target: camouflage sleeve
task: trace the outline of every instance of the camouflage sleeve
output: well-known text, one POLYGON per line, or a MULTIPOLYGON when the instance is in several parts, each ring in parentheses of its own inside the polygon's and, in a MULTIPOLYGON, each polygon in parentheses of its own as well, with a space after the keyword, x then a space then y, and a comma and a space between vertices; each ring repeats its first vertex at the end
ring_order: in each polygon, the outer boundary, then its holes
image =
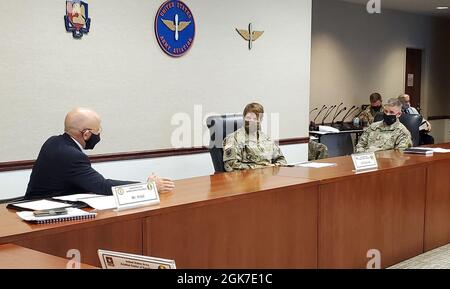
POLYGON ((368 146, 369 128, 365 130, 360 137, 357 145, 356 146, 356 153, 361 153, 365 152, 368 146))
POLYGON ((328 149, 324 144, 318 143, 314 141, 309 141, 308 146, 308 161, 316 160, 320 159, 324 159, 328 157, 328 149))
POLYGON ((227 172, 230 172, 234 170, 242 170, 254 168, 251 164, 242 163, 242 152, 239 147, 237 142, 233 136, 225 138, 223 145, 224 154, 223 155, 224 167, 227 172))
POLYGON ((286 165, 287 163, 285 158, 281 151, 281 150, 278 145, 274 144, 273 154, 272 159, 272 163, 276 165, 286 165))
POLYGON ((319 143, 318 144, 318 159, 324 159, 328 157, 328 149, 326 145, 319 143))
POLYGON ((362 111, 359 115, 359 118, 361 122, 363 121, 368 122, 369 120, 368 112, 366 110, 362 111))
POLYGON ((412 146, 412 142, 411 135, 409 132, 410 131, 407 131, 400 134, 396 141, 395 148, 396 149, 404 150, 412 146))

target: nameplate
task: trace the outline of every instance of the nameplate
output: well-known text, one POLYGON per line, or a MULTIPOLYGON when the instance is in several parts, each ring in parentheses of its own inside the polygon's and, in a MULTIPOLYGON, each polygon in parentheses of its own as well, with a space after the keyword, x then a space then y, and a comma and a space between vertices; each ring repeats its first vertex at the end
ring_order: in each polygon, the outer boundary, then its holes
POLYGON ((377 169, 378 168, 378 164, 376 158, 375 153, 371 152, 373 153, 368 153, 352 154, 352 159, 354 164, 355 170, 356 171, 361 171, 377 169))
POLYGON ((105 269, 176 269, 176 265, 174 260, 165 259, 153 257, 131 254, 124 253, 105 250, 99 249, 98 254, 102 268, 105 269))
POLYGON ((144 206, 154 205, 160 203, 159 195, 157 191, 156 185, 154 182, 144 183, 127 185, 111 187, 118 211, 123 210, 144 206))

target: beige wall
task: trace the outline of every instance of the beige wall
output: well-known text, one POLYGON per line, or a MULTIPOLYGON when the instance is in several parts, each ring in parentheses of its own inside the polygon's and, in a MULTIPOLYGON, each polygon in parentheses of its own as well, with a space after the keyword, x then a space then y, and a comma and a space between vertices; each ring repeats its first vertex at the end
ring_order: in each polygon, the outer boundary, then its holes
POLYGON ((88 1, 92 23, 90 33, 79 40, 74 40, 64 27, 65 1, 0 0, 0 11, 6 11, 0 19, 0 100, 0 162, 36 158, 40 146, 49 136, 61 133, 65 113, 74 106, 91 106, 103 116, 102 142, 96 148, 95 153, 102 153, 147 150, 171 147, 171 133, 179 126, 171 124, 171 118, 176 112, 188 113, 193 121, 194 105, 203 104, 199 130, 206 130, 202 117, 209 113, 241 112, 245 104, 251 101, 260 101, 269 113, 280 113, 280 138, 307 136, 310 82, 311 0, 283 0, 281 5, 278 1, 264 0, 191 0, 187 2, 196 20, 197 30, 193 46, 186 56, 173 60, 161 51, 155 39, 153 23, 155 14, 162 1, 135 0, 131 1, 111 0, 88 1), (236 33, 235 28, 246 28, 251 21, 255 30, 265 30, 263 36, 254 43, 252 52, 248 50, 246 42, 236 33))
POLYGON ((380 92, 385 99, 398 96, 404 89, 404 80, 406 56, 406 48, 421 48, 424 52, 421 105, 425 116, 434 115, 450 114, 449 83, 450 68, 449 45, 449 24, 438 21, 430 17, 387 10, 383 10, 380 15, 371 15, 367 13, 364 6, 346 3, 334 0, 313 0, 313 7, 311 83, 311 93, 310 108, 343 102, 348 106, 366 104, 369 96, 372 92, 380 92))

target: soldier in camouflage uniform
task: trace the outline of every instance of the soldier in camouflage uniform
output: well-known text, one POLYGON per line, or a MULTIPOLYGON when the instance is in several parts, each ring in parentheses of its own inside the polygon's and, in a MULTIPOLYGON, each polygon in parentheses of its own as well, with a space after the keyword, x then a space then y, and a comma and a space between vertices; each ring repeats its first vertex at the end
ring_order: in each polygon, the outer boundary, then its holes
POLYGON ((382 98, 380 94, 378 93, 374 93, 370 95, 370 106, 367 107, 364 111, 360 113, 359 117, 361 121, 370 124, 368 125, 372 124, 377 113, 382 112, 382 98))
POLYGON ((405 149, 411 147, 412 145, 411 135, 407 128, 398 120, 401 115, 401 103, 396 99, 390 99, 384 107, 384 120, 379 122, 375 122, 366 129, 360 138, 356 148, 357 153, 396 149, 405 149))
POLYGON ((323 159, 328 157, 328 148, 323 144, 319 143, 315 141, 310 140, 308 144, 308 161, 323 159))
POLYGON ((263 108, 260 104, 252 103, 245 107, 244 112, 244 126, 225 138, 223 144, 224 153, 223 158, 225 170, 228 171, 250 169, 260 168, 270 166, 285 165, 286 161, 279 147, 267 136, 261 130, 260 123, 264 112, 263 108))

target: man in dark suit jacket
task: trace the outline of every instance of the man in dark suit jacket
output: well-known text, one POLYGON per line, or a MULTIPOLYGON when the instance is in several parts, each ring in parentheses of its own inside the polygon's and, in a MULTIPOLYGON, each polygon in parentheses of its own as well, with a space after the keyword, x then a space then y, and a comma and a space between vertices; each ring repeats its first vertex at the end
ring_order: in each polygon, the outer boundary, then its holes
MULTIPOLYGON (((105 195, 112 195, 111 187, 121 185, 130 184, 135 182, 105 179, 101 174, 91 167, 91 163, 88 156, 83 151, 83 149, 93 149, 100 140, 101 122, 99 115, 93 110, 81 108, 76 108, 68 113, 65 120, 65 134, 50 137, 44 144, 33 167, 25 198, 40 198, 90 192, 105 195)), ((174 183, 170 180, 157 177, 153 175, 148 179, 156 182, 159 191, 171 191, 174 187, 174 183)))

